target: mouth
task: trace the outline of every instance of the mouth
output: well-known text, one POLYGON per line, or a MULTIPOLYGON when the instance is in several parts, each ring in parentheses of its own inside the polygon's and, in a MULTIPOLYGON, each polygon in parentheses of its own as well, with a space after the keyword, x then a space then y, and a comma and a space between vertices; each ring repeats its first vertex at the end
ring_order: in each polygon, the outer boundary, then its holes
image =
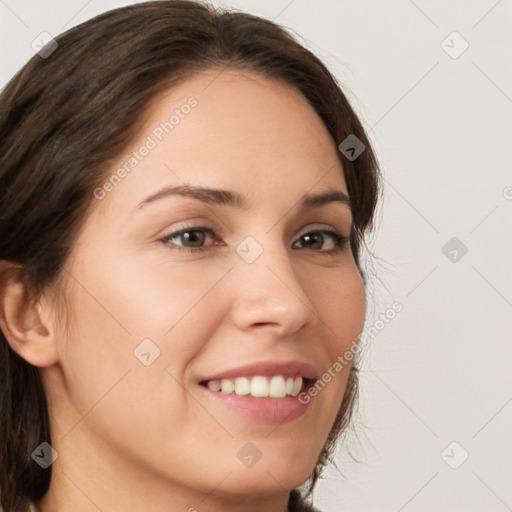
POLYGON ((233 414, 253 422, 272 424, 285 423, 305 415, 312 401, 316 400, 306 393, 314 386, 317 380, 318 370, 308 363, 297 361, 280 362, 272 361, 262 361, 200 378, 197 382, 202 395, 210 404, 212 413, 216 412, 220 415, 233 414))
POLYGON ((313 385, 314 380, 300 375, 293 376, 277 375, 270 376, 258 375, 253 376, 242 376, 234 378, 229 378, 205 380, 198 383, 213 392, 228 395, 235 395, 241 397, 245 397, 275 399, 282 399, 292 397, 296 397, 313 385))

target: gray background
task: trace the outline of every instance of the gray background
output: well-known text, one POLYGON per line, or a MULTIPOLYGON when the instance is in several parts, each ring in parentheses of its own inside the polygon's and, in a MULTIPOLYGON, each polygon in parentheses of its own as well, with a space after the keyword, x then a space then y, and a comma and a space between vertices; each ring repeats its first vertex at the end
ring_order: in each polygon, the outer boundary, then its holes
MULTIPOLYGON (((511 316, 512 310, 512 172, 512 4, 511 0, 433 1, 239 0, 213 3, 236 7, 270 18, 299 34, 303 43, 315 52, 345 85, 349 99, 362 118, 377 152, 385 177, 385 198, 379 212, 380 224, 370 248, 381 259, 372 265, 376 274, 371 289, 375 299, 368 321, 370 325, 397 300, 404 310, 382 328, 365 350, 356 430, 336 454, 341 473, 331 467, 315 493, 315 504, 325 511, 448 511, 512 511, 512 436, 511 316), (459 57, 453 58, 464 46, 451 32, 457 31, 470 46, 459 57), (441 250, 455 236, 457 245, 441 250), (469 251, 462 256, 461 242, 469 251), (350 459, 347 448, 360 462, 350 459)), ((32 42, 43 30, 55 35, 101 12, 134 2, 112 1, 0 0, 0 87, 33 55, 32 42)))

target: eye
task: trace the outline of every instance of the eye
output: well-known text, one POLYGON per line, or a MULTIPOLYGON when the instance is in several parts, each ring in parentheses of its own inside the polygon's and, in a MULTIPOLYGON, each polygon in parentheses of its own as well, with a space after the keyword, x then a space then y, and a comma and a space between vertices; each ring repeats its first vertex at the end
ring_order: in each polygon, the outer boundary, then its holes
POLYGON ((329 253, 337 252, 343 249, 348 243, 348 238, 336 231, 330 230, 316 230, 302 234, 297 242, 304 241, 307 248, 315 250, 324 246, 326 238, 331 240, 330 248, 319 251, 329 253))
POLYGON ((208 235, 213 238, 217 238, 217 235, 214 229, 206 226, 187 226, 177 231, 163 237, 160 241, 170 245, 172 249, 182 250, 190 252, 203 251, 203 244, 208 235), (178 244, 174 243, 174 240, 182 238, 182 244, 178 244))
MULTIPOLYGON (((169 234, 158 240, 168 245, 173 250, 183 251, 191 253, 196 252, 201 252, 209 247, 204 245, 208 237, 218 241, 219 237, 214 229, 203 225, 196 226, 187 226, 179 230, 169 234), (175 243, 180 240, 182 243, 175 243)), ((299 248, 307 248, 317 252, 331 254, 342 250, 348 245, 348 238, 336 231, 324 229, 311 231, 304 234, 295 242, 294 248, 299 241, 301 245, 299 248), (325 242, 331 240, 326 250, 325 246, 325 242)))

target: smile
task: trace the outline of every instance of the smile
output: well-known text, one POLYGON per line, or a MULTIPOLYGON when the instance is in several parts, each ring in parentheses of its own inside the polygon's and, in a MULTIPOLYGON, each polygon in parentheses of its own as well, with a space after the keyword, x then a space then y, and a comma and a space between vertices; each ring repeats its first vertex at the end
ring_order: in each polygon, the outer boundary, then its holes
POLYGON ((294 397, 298 395, 304 386, 307 379, 303 379, 302 376, 290 377, 285 377, 282 375, 275 375, 271 377, 258 375, 251 377, 239 377, 232 379, 225 378, 220 380, 212 380, 200 382, 205 386, 212 391, 230 395, 234 394, 238 396, 251 396, 257 398, 284 398, 288 396, 294 397))

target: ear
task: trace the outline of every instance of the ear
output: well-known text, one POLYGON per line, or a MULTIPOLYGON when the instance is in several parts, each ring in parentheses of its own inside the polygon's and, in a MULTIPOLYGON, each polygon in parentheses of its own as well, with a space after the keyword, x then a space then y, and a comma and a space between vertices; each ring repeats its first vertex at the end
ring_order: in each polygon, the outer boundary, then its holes
POLYGON ((35 302, 30 299, 28 291, 25 285, 19 277, 19 266, 14 266, 11 262, 0 261, 0 327, 11 348, 21 357, 34 366, 45 367, 55 364, 58 360, 58 354, 53 326, 49 320, 48 309, 44 301, 35 302))

